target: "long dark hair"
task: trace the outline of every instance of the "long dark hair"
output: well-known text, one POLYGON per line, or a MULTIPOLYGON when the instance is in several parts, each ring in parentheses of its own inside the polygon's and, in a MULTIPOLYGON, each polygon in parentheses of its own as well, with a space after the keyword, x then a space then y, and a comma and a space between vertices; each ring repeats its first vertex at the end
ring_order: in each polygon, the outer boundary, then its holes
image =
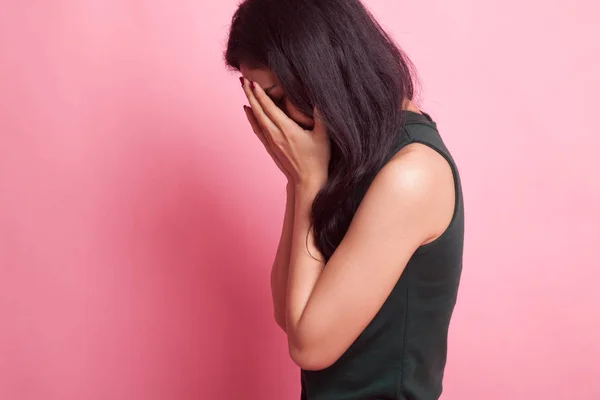
POLYGON ((331 150, 328 181, 316 197, 312 207, 311 218, 317 246, 327 262, 341 241, 361 200, 375 175, 389 159, 398 143, 399 131, 403 121, 402 105, 404 99, 412 100, 414 93, 414 69, 410 61, 359 0, 245 0, 239 6, 233 17, 224 58, 228 68, 239 70, 241 62, 253 68, 269 68, 274 72, 291 103, 306 115, 312 115, 314 105, 320 112, 330 140, 331 150))

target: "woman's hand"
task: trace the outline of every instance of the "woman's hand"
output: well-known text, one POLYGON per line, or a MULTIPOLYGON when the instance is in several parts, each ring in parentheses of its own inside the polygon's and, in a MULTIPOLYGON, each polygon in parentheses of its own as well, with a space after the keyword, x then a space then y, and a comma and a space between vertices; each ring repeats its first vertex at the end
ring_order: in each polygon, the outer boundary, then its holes
POLYGON ((243 107, 247 118, 254 132, 262 142, 265 148, 278 167, 281 171, 286 177, 288 181, 288 186, 294 184, 294 178, 291 172, 287 170, 279 160, 278 156, 272 151, 270 146, 260 125, 256 119, 251 108, 245 105, 243 107))
POLYGON ((326 182, 328 175, 328 166, 330 158, 330 146, 325 127, 316 107, 314 111, 315 124, 313 130, 305 130, 283 112, 269 97, 258 84, 244 79, 243 87, 251 107, 243 107, 253 129, 277 165, 288 178, 294 181, 295 185, 316 187, 320 189, 326 182))

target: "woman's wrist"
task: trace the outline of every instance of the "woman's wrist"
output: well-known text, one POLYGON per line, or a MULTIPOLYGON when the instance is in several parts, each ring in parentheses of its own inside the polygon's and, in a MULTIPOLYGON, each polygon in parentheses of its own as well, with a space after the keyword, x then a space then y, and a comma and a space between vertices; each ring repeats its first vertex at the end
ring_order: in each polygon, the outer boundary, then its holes
POLYGON ((315 179, 313 180, 307 180, 299 182, 295 182, 294 187, 296 194, 300 193, 303 197, 307 196, 311 197, 315 197, 320 190, 321 190, 327 181, 324 179, 315 179))
POLYGON ((288 195, 292 195, 293 196, 295 194, 296 186, 295 182, 292 180, 288 180, 287 184, 286 185, 286 191, 288 195))

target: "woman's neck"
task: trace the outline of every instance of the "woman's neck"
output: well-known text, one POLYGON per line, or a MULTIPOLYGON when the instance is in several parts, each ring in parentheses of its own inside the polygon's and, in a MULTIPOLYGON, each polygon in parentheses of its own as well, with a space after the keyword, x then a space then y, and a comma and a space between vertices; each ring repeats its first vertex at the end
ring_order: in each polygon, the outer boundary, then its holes
POLYGON ((413 102, 408 99, 404 99, 402 107, 403 110, 411 111, 416 113, 421 114, 421 112, 418 107, 415 106, 413 102))

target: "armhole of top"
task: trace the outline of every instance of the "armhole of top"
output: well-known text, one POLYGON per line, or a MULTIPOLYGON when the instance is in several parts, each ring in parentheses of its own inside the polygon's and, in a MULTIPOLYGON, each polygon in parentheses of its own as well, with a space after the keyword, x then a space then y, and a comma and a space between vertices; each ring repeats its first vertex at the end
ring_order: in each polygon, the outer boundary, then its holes
POLYGON ((409 144, 418 143, 427 146, 435 151, 444 158, 451 168, 454 186, 454 205, 452 217, 446 229, 433 241, 422 245, 417 248, 414 254, 424 253, 434 247, 445 238, 455 222, 458 213, 460 198, 460 189, 458 171, 454 163, 454 162, 448 154, 435 145, 427 141, 416 139, 407 131, 406 132, 409 139, 409 144))

